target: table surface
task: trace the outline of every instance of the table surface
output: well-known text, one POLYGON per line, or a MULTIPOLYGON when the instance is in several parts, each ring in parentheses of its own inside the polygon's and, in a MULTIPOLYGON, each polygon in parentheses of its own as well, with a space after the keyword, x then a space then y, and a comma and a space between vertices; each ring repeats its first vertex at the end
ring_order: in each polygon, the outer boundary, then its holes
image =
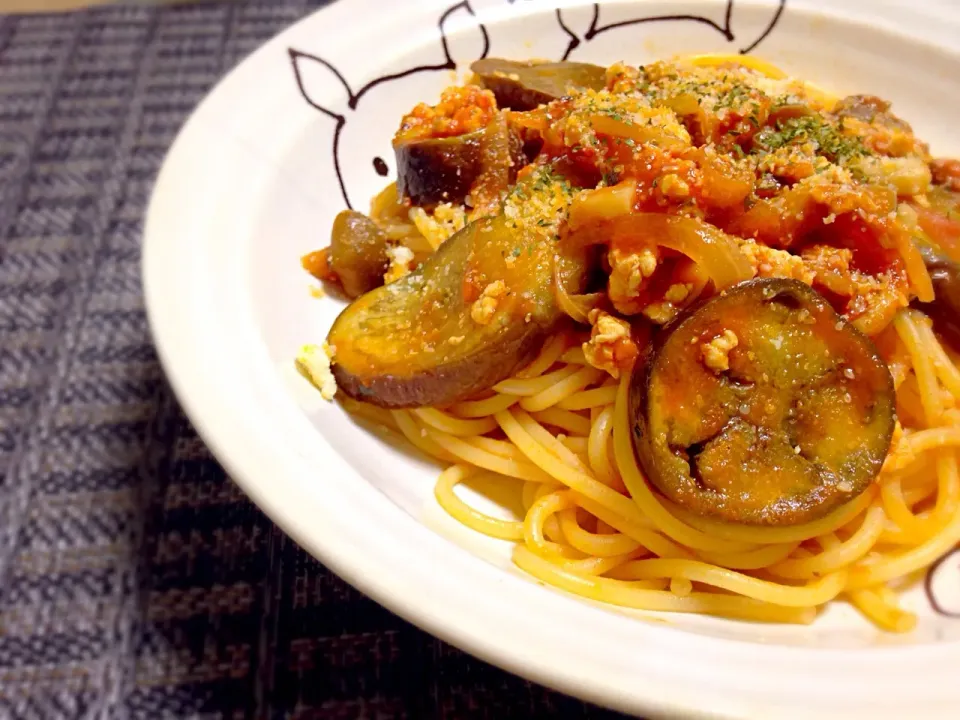
POLYGON ((352 589, 299 549, 247 500, 205 449, 166 386, 148 333, 140 282, 140 249, 145 205, 165 153, 187 115, 228 68, 285 27, 324 3, 316 0, 238 0, 151 8, 142 2, 75 12, 0 17, 0 718, 450 718, 616 717, 504 673, 428 636, 352 589))

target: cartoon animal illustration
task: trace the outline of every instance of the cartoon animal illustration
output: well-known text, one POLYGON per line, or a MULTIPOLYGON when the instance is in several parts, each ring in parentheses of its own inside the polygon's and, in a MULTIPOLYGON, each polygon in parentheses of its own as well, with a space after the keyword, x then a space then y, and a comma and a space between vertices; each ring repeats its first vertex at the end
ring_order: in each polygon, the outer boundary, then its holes
MULTIPOLYGON (((739 43, 738 53, 743 54, 751 52, 771 33, 782 15, 786 5, 786 0, 778 0, 770 5, 772 12, 769 22, 760 29, 759 33, 754 29, 744 32, 742 38, 735 28, 735 0, 727 0, 721 17, 712 17, 682 13, 657 15, 635 14, 642 6, 631 12, 630 7, 615 14, 614 6, 597 3, 579 8, 557 8, 555 12, 558 24, 569 40, 562 59, 567 59, 580 47, 612 32, 645 24, 667 22, 686 22, 699 24, 718 32, 730 43, 739 43)), ((635 37, 638 31, 632 30, 635 37)))
POLYGON ((960 618, 960 547, 942 558, 930 568, 925 579, 925 588, 930 604, 936 612, 947 617, 960 618))
POLYGON ((486 28, 476 20, 476 13, 467 0, 448 7, 438 18, 439 47, 430 47, 418 52, 411 66, 373 79, 355 90, 349 79, 329 60, 298 49, 287 48, 298 91, 309 105, 333 121, 332 161, 344 202, 348 208, 362 208, 366 202, 384 183, 383 179, 391 174, 392 148, 390 141, 401 117, 411 109, 411 99, 426 99, 436 95, 452 81, 451 72, 487 55, 491 44, 486 28))
MULTIPOLYGON (((378 77, 355 89, 343 72, 327 59, 295 48, 287 49, 297 85, 304 101, 333 121, 332 160, 337 181, 346 207, 353 208, 375 192, 391 172, 391 148, 389 141, 396 128, 397 119, 410 109, 410 98, 429 98, 449 83, 450 77, 442 72, 463 69, 490 52, 491 38, 482 20, 483 12, 505 5, 533 4, 544 0, 464 0, 447 8, 438 18, 439 46, 424 51, 431 56, 407 68, 378 77), (363 122, 347 121, 363 115, 363 122)), ((735 28, 735 1, 727 0, 721 17, 714 18, 690 14, 642 15, 638 17, 631 14, 632 5, 612 6, 597 3, 554 9, 558 31, 555 37, 544 37, 542 33, 536 38, 537 56, 567 59, 576 51, 611 33, 650 23, 686 21, 703 25, 720 33, 731 43, 739 41, 739 52, 750 52, 772 31, 783 12, 787 0, 778 0, 772 4, 773 15, 762 31, 740 38, 735 28)))

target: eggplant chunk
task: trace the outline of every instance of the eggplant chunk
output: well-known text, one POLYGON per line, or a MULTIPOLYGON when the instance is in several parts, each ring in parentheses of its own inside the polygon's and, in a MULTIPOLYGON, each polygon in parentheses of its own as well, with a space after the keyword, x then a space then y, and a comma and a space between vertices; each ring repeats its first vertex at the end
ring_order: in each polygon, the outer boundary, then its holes
POLYGON ((361 213, 346 209, 337 215, 331 228, 331 242, 328 248, 309 254, 302 259, 303 266, 313 275, 323 280, 337 280, 348 297, 355 298, 370 290, 383 284, 383 277, 389 265, 389 259, 386 252, 388 244, 386 235, 371 219, 361 213))
POLYGON ((505 176, 504 185, 513 182, 519 169, 526 164, 522 141, 517 133, 509 129, 504 116, 500 113, 485 129, 458 136, 441 138, 400 141, 394 145, 398 171, 397 189, 400 196, 408 199, 416 206, 431 207, 444 202, 461 203, 473 189, 475 183, 500 168, 505 176))
MULTIPOLYGON (((335 348, 333 371, 339 388, 348 396, 380 406, 394 408, 449 405, 485 389, 509 376, 532 357, 563 317, 554 300, 552 269, 556 244, 549 240, 534 242, 509 227, 503 215, 477 220, 447 240, 419 269, 354 301, 338 316, 328 335, 327 342, 335 348)), ((566 274, 570 292, 579 292, 584 272, 566 274)))
POLYGON ((499 107, 522 111, 530 110, 570 94, 572 89, 585 89, 602 90, 605 85, 605 68, 591 64, 565 61, 546 63, 518 62, 493 58, 486 58, 474 62, 470 68, 482 81, 483 85, 494 93, 499 107))
POLYGON ((870 340, 838 316, 823 297, 798 280, 756 279, 736 285, 665 328, 631 378, 630 401, 634 447, 648 478, 664 495, 693 513, 727 522, 750 525, 785 526, 812 521, 863 492, 877 476, 889 450, 895 421, 893 380, 870 340))
POLYGON ((933 320, 935 329, 955 351, 960 352, 960 265, 934 246, 923 244, 919 248, 933 284, 935 299, 929 303, 914 303, 917 307, 925 312, 933 320))

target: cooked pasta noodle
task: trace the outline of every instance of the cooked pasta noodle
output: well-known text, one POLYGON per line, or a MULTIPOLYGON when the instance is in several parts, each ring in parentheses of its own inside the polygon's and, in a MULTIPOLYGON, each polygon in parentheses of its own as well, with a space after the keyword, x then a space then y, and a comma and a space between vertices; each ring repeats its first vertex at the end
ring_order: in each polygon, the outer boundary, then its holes
MULTIPOLYGON (((960 543, 960 366, 953 351, 944 347, 925 313, 900 303, 875 307, 878 320, 864 323, 876 341, 890 347, 884 358, 893 376, 899 420, 883 470, 864 492, 815 519, 778 526, 727 523, 698 514, 664 497, 648 482, 634 448, 629 410, 630 373, 609 373, 588 350, 586 338, 567 327, 549 337, 530 363, 480 396, 444 407, 386 411, 347 399, 348 411, 401 432, 416 448, 446 465, 435 485, 436 501, 451 517, 480 534, 517 543, 512 556, 517 566, 542 582, 587 599, 640 610, 697 613, 765 622, 810 624, 824 605, 836 599, 847 601, 877 626, 896 633, 914 629, 917 617, 900 607, 896 590, 960 543), (456 491, 461 484, 483 476, 513 488, 525 515, 512 521, 493 517, 469 506, 456 491)), ((473 211, 449 205, 443 217, 399 205, 394 184, 373 199, 370 216, 392 241, 403 244, 419 256, 434 251, 473 211)), ((753 57, 700 54, 687 60, 698 67, 742 66, 801 94, 814 108, 831 110, 839 100, 810 84, 789 80, 779 68, 753 57)), ((908 281, 918 296, 934 297, 930 279, 908 235, 898 239, 908 281)), ((606 116, 603 126, 633 142, 636 131, 606 116)), ((700 277, 681 290, 702 293, 707 281, 700 277)), ((606 194, 603 202, 618 202, 615 192, 606 194)))
MULTIPOLYGON (((768 528, 725 526, 689 515, 652 494, 629 447, 624 385, 622 381, 619 396, 605 401, 601 413, 591 421, 587 406, 556 415, 560 400, 534 417, 521 408, 502 408, 485 417, 497 423, 524 460, 501 464, 455 465, 442 473, 435 492, 440 503, 454 518, 476 531, 502 539, 523 539, 513 558, 519 566, 542 581, 593 600, 640 609, 703 613, 750 620, 797 623, 811 623, 820 607, 834 598, 845 598, 880 628, 905 633, 916 625, 916 617, 897 606, 896 594, 880 592, 890 582, 927 567, 960 541, 960 483, 956 453, 960 428, 934 425, 904 434, 892 452, 928 455, 938 483, 921 488, 924 499, 934 498, 934 511, 922 518, 905 501, 901 472, 883 472, 873 489, 833 513, 804 527, 768 528), (473 468, 497 470, 503 482, 514 482, 527 513, 522 523, 497 520, 472 509, 452 492, 473 468), (558 439, 562 435, 583 440, 588 448, 586 464, 558 439), (889 527, 907 537, 897 543, 886 542, 884 532, 889 527), (629 478, 630 498, 616 486, 620 478, 629 478), (549 519, 557 521, 553 540, 545 530, 549 519), (574 430, 569 415, 583 420, 574 430), (621 452, 612 450, 619 432, 621 452)), ((896 317, 898 330, 916 339, 917 356, 940 359, 947 357, 921 315, 907 310, 896 317)), ((579 365, 563 363, 552 338, 553 365, 528 366, 522 377, 502 384, 516 391, 516 383, 549 377, 571 378, 579 365)), ((450 450, 440 430, 418 414, 411 415, 423 439, 450 450)), ((947 391, 941 380, 935 377, 925 392, 947 391)), ((600 391, 609 392, 601 378, 593 378, 600 391)), ((949 393, 959 403, 960 394, 949 393)))

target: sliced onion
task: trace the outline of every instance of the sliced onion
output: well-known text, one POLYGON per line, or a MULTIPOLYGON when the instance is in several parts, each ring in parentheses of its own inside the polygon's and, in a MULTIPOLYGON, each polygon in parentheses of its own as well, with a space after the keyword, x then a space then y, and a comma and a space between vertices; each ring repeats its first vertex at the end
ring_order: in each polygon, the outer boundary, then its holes
POLYGON ((571 230, 575 230, 579 227, 624 215, 632 212, 636 197, 636 180, 628 179, 616 185, 582 192, 575 197, 571 204, 569 213, 568 224, 571 230))
POLYGON ((628 251, 639 250, 645 247, 658 246, 679 252, 694 261, 712 280, 716 289, 720 290, 753 277, 753 268, 732 237, 709 224, 697 219, 653 213, 638 213, 612 219, 603 224, 603 230, 608 232, 610 245, 628 251))
POLYGON ((563 274, 563 257, 554 254, 553 266, 554 296, 558 306, 561 310, 577 323, 588 324, 588 316, 590 312, 601 304, 606 294, 600 292, 588 294, 571 294, 567 292, 565 280, 563 274))
POLYGON ((661 128, 650 125, 641 125, 616 119, 609 115, 592 115, 589 121, 591 126, 597 133, 614 137, 629 139, 641 144, 651 143, 662 148, 680 148, 689 146, 689 142, 675 135, 667 133, 661 128))

